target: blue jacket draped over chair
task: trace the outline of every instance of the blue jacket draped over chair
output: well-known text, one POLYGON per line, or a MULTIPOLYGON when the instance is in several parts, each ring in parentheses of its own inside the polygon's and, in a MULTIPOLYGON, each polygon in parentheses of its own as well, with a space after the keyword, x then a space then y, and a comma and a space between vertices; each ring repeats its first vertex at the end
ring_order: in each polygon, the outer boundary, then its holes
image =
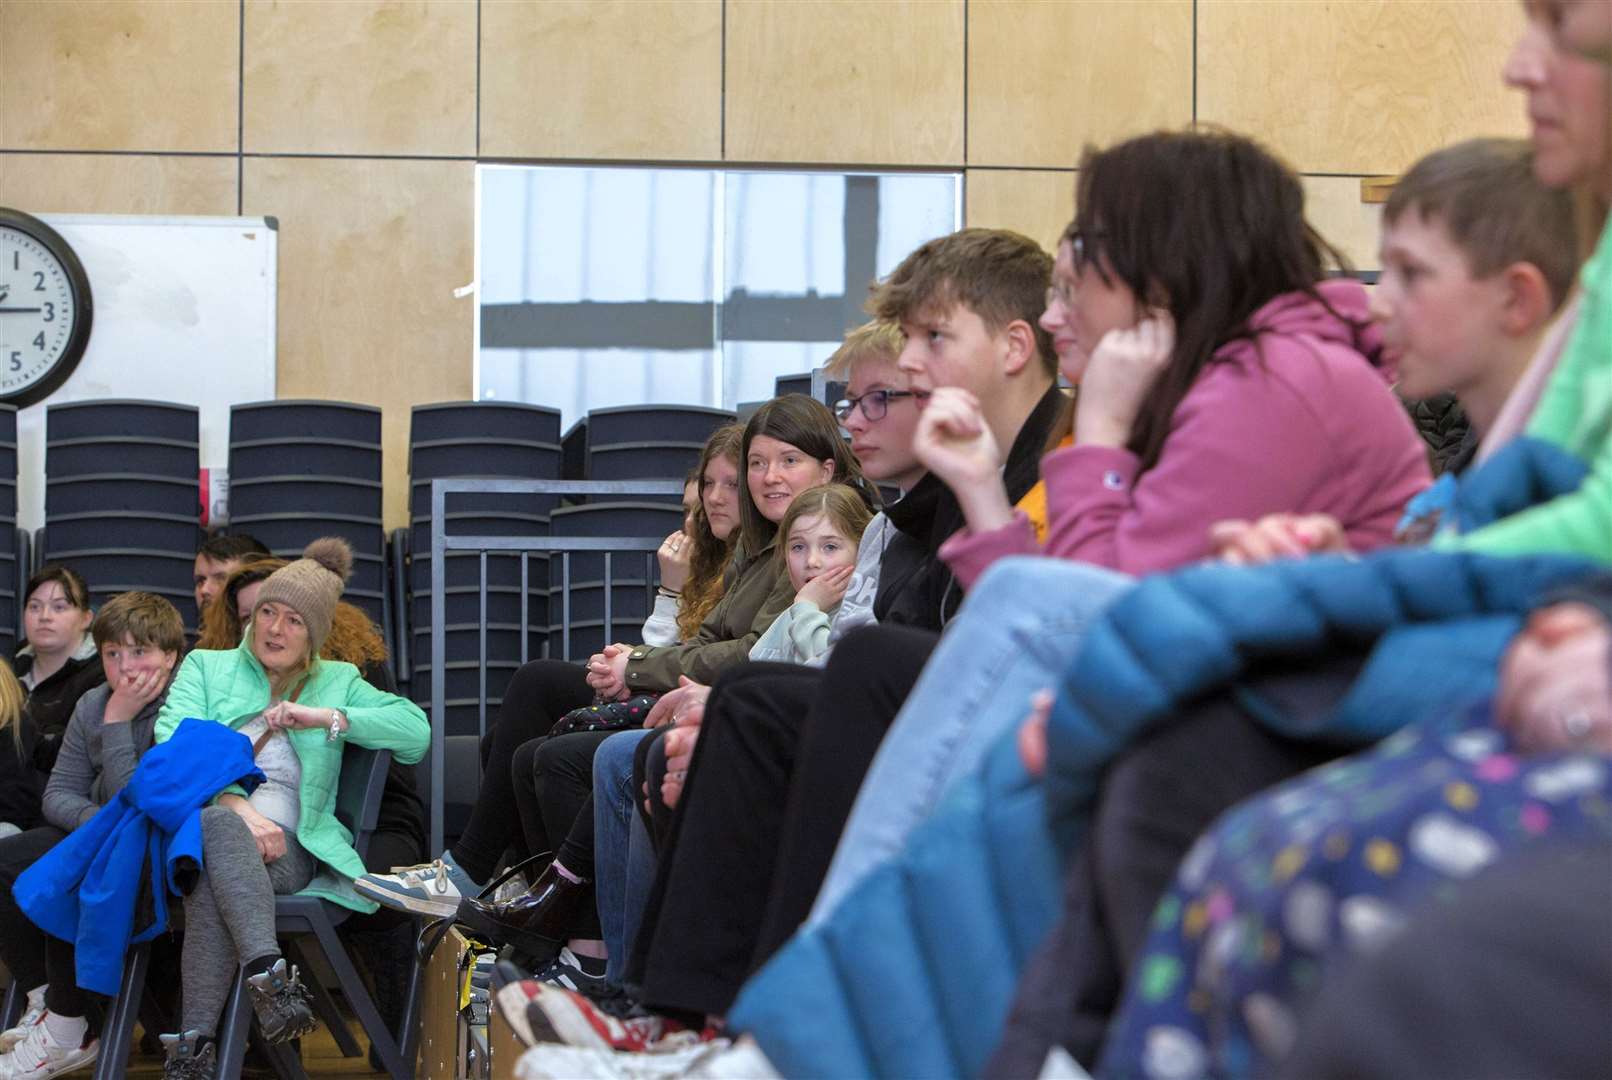
POLYGON ((265 779, 253 761, 251 741, 224 724, 187 719, 182 721, 173 738, 146 751, 131 779, 113 800, 20 875, 13 890, 16 902, 34 923, 55 937, 75 943, 78 985, 106 996, 117 993, 127 946, 153 938, 168 926, 168 893, 180 894, 175 871, 202 865, 201 811, 220 790, 235 782, 250 789, 265 779), (152 899, 151 923, 136 927, 136 910, 143 892, 152 899))

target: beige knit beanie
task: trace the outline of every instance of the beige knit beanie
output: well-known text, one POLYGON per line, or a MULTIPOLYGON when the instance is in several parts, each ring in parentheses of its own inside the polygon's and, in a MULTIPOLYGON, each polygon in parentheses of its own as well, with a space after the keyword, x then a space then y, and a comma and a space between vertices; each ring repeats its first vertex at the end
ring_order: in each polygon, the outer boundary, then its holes
POLYGON ((303 556, 271 574, 263 583, 254 605, 253 616, 266 602, 276 602, 290 607, 301 615, 309 634, 310 657, 317 657, 331 629, 334 611, 352 568, 352 552, 349 543, 340 537, 325 537, 313 541, 304 550, 303 556))

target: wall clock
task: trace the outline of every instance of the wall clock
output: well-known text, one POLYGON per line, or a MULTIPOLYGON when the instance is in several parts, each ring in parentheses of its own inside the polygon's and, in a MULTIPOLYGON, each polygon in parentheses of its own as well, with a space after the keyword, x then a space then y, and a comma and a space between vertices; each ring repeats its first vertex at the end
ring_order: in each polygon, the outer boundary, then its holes
POLYGON ((0 401, 23 407, 43 400, 66 380, 82 356, 89 340, 93 307, 88 278, 77 255, 59 233, 32 215, 0 206, 0 401))

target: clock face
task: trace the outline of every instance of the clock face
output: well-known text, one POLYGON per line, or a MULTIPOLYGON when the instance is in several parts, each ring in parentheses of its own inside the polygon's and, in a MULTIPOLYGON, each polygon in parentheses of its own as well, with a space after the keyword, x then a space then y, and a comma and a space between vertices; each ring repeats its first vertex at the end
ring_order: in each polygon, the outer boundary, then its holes
POLYGON ((26 405, 44 397, 64 380, 84 350, 89 322, 89 294, 84 272, 63 239, 38 220, 7 212, 0 219, 0 399, 26 405))

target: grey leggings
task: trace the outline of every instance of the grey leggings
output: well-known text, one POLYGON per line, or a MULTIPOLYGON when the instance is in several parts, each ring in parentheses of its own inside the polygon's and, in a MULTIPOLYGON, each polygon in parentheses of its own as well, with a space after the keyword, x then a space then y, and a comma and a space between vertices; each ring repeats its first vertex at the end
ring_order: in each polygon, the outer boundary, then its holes
POLYGON ((202 810, 204 872, 185 902, 185 930, 181 963, 183 994, 181 1030, 193 1030, 212 1037, 239 967, 259 958, 279 956, 275 929, 274 896, 294 893, 308 885, 318 863, 289 832, 286 836, 286 855, 265 865, 244 819, 226 807, 214 806, 202 810))

